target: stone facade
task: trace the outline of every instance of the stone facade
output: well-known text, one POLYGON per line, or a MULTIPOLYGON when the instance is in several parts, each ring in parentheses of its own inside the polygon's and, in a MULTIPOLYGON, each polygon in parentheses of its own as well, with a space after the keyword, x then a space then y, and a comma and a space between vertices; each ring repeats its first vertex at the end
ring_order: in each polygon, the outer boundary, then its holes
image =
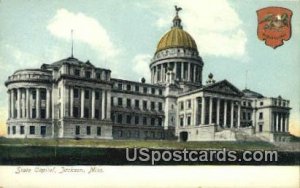
POLYGON ((176 139, 184 141, 245 140, 257 139, 271 141, 286 141, 290 140, 289 129, 289 101, 280 97, 276 98, 269 98, 248 89, 242 91, 226 80, 215 81, 211 73, 204 85, 203 83, 202 72, 204 64, 200 56, 194 39, 182 29, 180 17, 176 14, 171 30, 162 37, 153 58, 150 63, 151 83, 146 83, 145 78, 138 82, 111 78, 111 70, 95 67, 90 61, 82 62, 72 56, 68 58, 49 64, 44 64, 38 69, 25 69, 16 71, 5 83, 8 89, 8 115, 7 126, 9 138, 86 138, 109 139, 176 139))

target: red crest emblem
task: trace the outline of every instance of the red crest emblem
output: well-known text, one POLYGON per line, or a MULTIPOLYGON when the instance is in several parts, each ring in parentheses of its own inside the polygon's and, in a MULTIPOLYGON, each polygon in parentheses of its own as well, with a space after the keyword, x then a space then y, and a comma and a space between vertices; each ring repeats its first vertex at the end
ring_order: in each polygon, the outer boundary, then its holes
POLYGON ((291 35, 291 23, 292 11, 288 9, 280 7, 268 7, 258 10, 257 11, 258 24, 257 33, 258 37, 260 40, 264 40, 266 45, 270 46, 275 49, 277 47, 283 45, 283 40, 285 40, 286 41, 290 39, 291 35))

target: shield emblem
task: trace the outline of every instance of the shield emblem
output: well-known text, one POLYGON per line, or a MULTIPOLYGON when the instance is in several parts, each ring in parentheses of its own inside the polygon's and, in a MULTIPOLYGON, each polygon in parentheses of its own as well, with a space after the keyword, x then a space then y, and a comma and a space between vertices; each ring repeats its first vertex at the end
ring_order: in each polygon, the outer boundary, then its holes
POLYGON ((276 48, 282 45, 284 40, 286 41, 290 39, 291 35, 291 23, 292 11, 288 9, 280 7, 267 7, 256 11, 258 12, 257 13, 258 23, 257 34, 259 39, 265 41, 265 44, 275 49, 276 48))

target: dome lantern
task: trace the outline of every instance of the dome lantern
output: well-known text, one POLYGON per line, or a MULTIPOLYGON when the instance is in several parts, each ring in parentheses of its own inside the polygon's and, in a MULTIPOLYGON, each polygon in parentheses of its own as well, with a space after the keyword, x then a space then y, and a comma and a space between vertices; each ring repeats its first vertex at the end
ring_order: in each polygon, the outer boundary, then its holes
POLYGON ((176 14, 173 20, 173 27, 171 28, 178 28, 182 29, 181 20, 179 16, 178 17, 178 12, 182 10, 182 8, 181 7, 177 7, 175 4, 175 8, 176 14))

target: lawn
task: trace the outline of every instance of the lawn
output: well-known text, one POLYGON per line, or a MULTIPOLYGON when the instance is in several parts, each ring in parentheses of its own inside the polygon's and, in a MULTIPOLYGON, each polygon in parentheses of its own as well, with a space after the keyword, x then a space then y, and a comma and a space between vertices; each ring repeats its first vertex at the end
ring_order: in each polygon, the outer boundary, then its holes
POLYGON ((266 150, 277 149, 273 144, 266 142, 255 142, 247 141, 249 142, 241 141, 227 141, 219 142, 221 141, 207 142, 184 142, 161 140, 111 140, 89 139, 83 139, 79 140, 71 139, 61 139, 57 140, 51 139, 14 139, 0 138, 0 145, 26 146, 50 146, 73 147, 84 147, 107 148, 135 148, 133 147, 141 148, 172 149, 222 149, 224 148, 234 150, 266 150))

